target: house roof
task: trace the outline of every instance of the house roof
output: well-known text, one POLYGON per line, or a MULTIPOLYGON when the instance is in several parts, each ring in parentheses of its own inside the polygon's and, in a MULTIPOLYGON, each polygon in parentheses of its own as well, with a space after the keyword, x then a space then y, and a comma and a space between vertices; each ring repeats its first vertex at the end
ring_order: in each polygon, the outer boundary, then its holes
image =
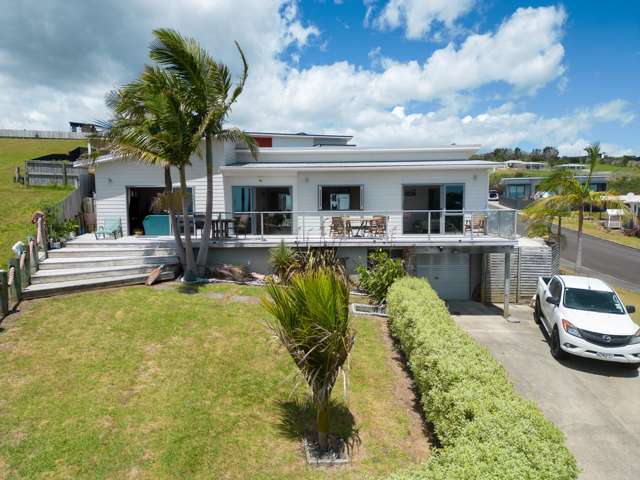
MULTIPOLYGON (((453 145, 430 147, 409 147, 405 148, 399 147, 362 147, 350 145, 326 145, 311 147, 287 147, 265 148, 260 149, 260 155, 274 156, 279 155, 319 154, 324 155, 341 154, 347 152, 351 155, 365 155, 373 153, 387 153, 391 154, 396 153, 408 153, 425 154, 434 153, 438 154, 445 153, 447 154, 464 153, 470 156, 480 148, 480 145, 474 144, 467 145, 453 145)), ((249 149, 237 149, 238 153, 250 154, 249 149)), ((497 162, 491 162, 494 167, 497 162)))
POLYGON ((271 132, 256 132, 248 131, 247 134, 253 136, 260 136, 283 137, 290 137, 297 138, 301 137, 320 138, 332 138, 351 139, 354 137, 350 135, 319 134, 311 134, 303 132, 295 133, 271 132))
MULTIPOLYGON (((526 177, 516 177, 502 178, 500 181, 501 184, 525 184, 538 183, 548 177, 538 177, 528 176, 526 177)), ((593 174, 591 180, 598 182, 605 181, 609 179, 609 175, 610 174, 606 173, 593 174)), ((582 182, 587 181, 588 175, 576 175, 575 177, 578 181, 582 182)))
POLYGON ((456 160, 452 161, 385 161, 369 162, 363 161, 357 162, 258 162, 236 163, 221 167, 222 173, 236 173, 266 171, 272 172, 297 171, 333 171, 388 170, 461 169, 489 169, 495 166, 494 162, 478 160, 456 160))

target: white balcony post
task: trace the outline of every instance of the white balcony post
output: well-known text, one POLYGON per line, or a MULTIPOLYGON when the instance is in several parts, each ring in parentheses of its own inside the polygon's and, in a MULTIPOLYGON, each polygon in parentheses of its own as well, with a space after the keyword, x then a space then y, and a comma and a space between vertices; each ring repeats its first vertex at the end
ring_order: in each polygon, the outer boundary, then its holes
POLYGON ((261 240, 264 240, 264 216, 263 218, 264 213, 262 212, 260 212, 260 218, 261 236, 261 240))
POLYGON ((428 211, 428 238, 430 241, 431 237, 431 211, 428 211))

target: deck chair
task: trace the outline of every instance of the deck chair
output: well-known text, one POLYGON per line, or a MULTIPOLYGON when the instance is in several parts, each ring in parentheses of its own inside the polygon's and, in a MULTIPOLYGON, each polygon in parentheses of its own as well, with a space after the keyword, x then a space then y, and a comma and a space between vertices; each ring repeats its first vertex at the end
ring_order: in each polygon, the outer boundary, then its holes
POLYGON ((233 217, 233 224, 234 232, 237 239, 239 234, 243 234, 245 238, 250 228, 250 218, 249 214, 244 214, 233 217))
POLYGON ((350 234, 350 229, 345 221, 344 217, 338 216, 331 217, 330 231, 330 235, 335 238, 336 237, 342 237, 346 236, 350 234))
POLYGON ((101 235, 103 239, 107 239, 107 234, 117 240, 118 236, 123 237, 122 227, 120 218, 115 219, 109 219, 104 222, 102 226, 97 226, 95 233, 95 238, 99 239, 101 235))
POLYGON ((375 236, 379 236, 381 237, 386 235, 387 217, 383 216, 373 216, 370 222, 369 233, 375 236))

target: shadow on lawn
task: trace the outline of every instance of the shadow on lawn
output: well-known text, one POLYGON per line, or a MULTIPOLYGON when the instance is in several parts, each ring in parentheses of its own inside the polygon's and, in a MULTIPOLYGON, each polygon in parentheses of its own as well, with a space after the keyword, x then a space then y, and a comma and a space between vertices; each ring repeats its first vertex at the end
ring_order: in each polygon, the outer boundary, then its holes
MULTIPOLYGON (((301 440, 306 437, 311 438, 316 438, 315 419, 315 409, 313 405, 309 400, 299 399, 300 400, 279 401, 277 405, 281 413, 282 422, 279 425, 280 432, 290 439, 295 440, 301 440)), ((336 435, 344 441, 349 451, 353 451, 354 447, 358 447, 361 441, 355 419, 349 410, 346 405, 332 400, 330 404, 330 415, 331 433, 336 435)))

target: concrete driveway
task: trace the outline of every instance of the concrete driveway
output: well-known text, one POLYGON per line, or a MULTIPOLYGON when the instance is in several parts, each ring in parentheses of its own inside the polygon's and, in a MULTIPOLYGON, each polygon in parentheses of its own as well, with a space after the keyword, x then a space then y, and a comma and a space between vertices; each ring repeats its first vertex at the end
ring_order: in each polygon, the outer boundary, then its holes
POLYGON ((456 322, 490 350, 494 356, 505 368, 520 394, 536 403, 548 418, 566 434, 568 446, 575 455, 582 472, 580 479, 599 480, 640 479, 640 378, 637 372, 614 365, 575 357, 560 363, 551 357, 546 339, 542 331, 533 321, 531 307, 511 305, 512 319, 521 323, 510 323, 501 318, 501 309, 471 302, 451 302, 449 306, 456 322))

